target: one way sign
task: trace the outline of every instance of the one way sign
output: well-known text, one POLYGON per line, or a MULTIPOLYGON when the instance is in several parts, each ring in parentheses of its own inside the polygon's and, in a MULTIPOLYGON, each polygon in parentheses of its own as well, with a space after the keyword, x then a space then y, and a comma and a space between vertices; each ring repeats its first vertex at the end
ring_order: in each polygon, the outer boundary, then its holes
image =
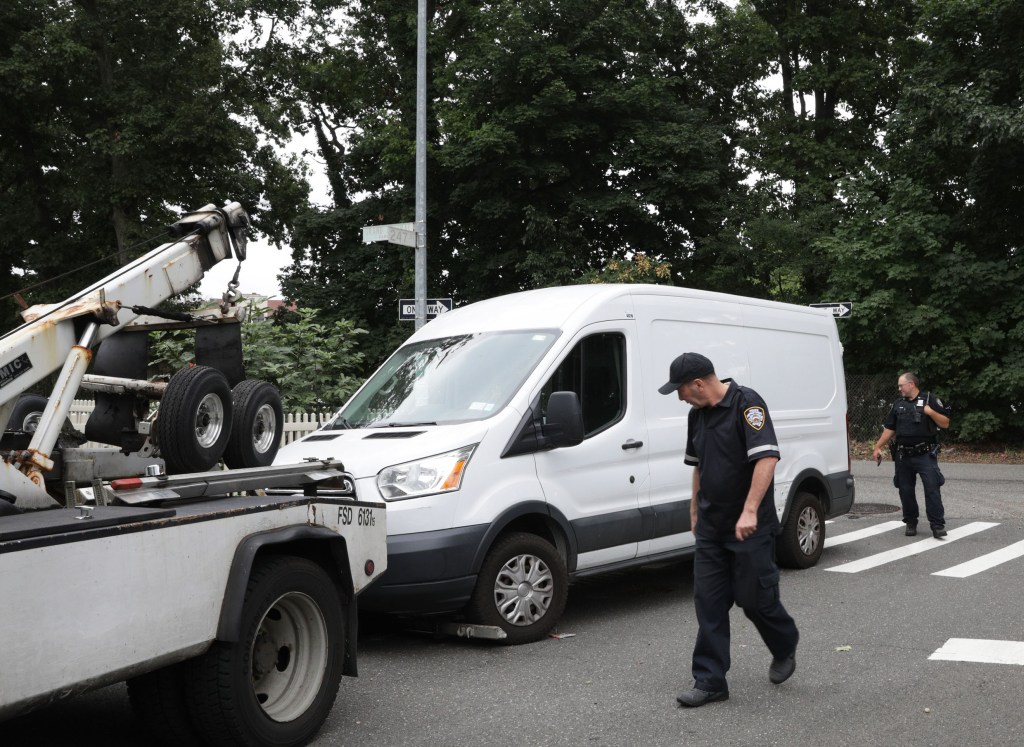
POLYGON ((836 302, 834 303, 823 303, 809 304, 811 307, 828 309, 835 318, 846 318, 851 316, 853 304, 852 302, 836 302))
MULTIPOLYGON (((430 320, 441 314, 451 311, 453 307, 453 300, 450 298, 427 298, 426 301, 426 319, 430 320)), ((400 299, 399 306, 399 321, 415 320, 416 316, 415 303, 415 299, 400 299)))

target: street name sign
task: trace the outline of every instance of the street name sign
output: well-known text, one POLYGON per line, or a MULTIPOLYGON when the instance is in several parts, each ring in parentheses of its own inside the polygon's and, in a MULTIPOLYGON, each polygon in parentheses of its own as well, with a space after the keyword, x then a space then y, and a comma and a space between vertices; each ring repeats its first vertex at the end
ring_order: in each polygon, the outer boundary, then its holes
POLYGON ((411 247, 416 247, 415 223, 400 223, 362 227, 363 244, 379 242, 386 242, 411 247))

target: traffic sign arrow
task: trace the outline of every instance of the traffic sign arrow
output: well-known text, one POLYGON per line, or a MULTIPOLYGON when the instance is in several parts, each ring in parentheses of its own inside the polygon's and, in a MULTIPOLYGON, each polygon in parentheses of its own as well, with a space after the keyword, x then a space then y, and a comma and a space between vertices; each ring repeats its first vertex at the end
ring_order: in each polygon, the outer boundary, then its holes
POLYGON ((837 318, 846 318, 852 315, 853 302, 834 302, 832 303, 821 303, 809 304, 811 307, 828 309, 833 316, 837 318))

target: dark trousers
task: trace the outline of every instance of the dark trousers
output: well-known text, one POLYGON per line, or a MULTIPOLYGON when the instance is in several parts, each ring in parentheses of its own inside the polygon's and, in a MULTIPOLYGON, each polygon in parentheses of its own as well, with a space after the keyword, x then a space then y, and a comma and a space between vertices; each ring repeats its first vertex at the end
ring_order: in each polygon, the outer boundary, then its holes
POLYGON ((755 535, 743 542, 733 541, 719 542, 697 536, 694 567, 695 579, 694 598, 699 629, 693 654, 692 671, 696 688, 708 691, 727 691, 726 675, 731 665, 729 612, 734 603, 741 607, 747 617, 755 626, 774 658, 785 658, 795 651, 799 636, 795 622, 781 604, 779 590, 779 571, 774 558, 775 536, 767 533, 755 535))
POLYGON ((903 511, 903 521, 909 525, 917 525, 919 517, 919 508, 916 496, 916 477, 920 475, 924 491, 926 515, 931 529, 940 529, 945 527, 944 510, 941 498, 939 470, 936 457, 931 452, 912 456, 900 456, 896 468, 896 480, 903 511))

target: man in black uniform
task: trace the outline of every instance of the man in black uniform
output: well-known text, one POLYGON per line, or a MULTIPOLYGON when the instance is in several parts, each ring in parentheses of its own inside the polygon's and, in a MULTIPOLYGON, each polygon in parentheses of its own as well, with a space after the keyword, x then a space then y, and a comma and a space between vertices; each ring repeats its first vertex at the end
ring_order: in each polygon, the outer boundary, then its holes
POLYGON ((937 539, 946 536, 944 513, 940 488, 942 480, 937 461, 937 431, 948 427, 952 410, 930 393, 920 393, 918 376, 908 371, 898 378, 898 388, 901 395, 894 403, 883 424, 883 432, 875 446, 873 454, 876 461, 880 463, 882 456, 881 448, 895 435, 896 443, 893 455, 896 462, 896 481, 902 505, 906 536, 916 536, 919 511, 916 495, 916 476, 920 475, 924 490, 926 513, 933 535, 937 539))
POLYGON ((693 687, 676 698, 681 705, 695 707, 729 698, 726 675, 730 667, 730 608, 737 603, 755 626, 774 657, 768 671, 771 683, 781 684, 795 672, 795 653, 799 636, 796 625, 779 600, 779 572, 775 562, 775 538, 780 528, 774 502, 773 477, 780 454, 770 415, 762 398, 753 390, 727 379, 719 381, 710 360, 697 353, 684 353, 671 363, 669 381, 658 390, 663 394, 677 393, 679 399, 691 405, 684 462, 694 467, 690 509, 691 527, 696 537, 694 599, 699 629, 692 659, 693 687))

